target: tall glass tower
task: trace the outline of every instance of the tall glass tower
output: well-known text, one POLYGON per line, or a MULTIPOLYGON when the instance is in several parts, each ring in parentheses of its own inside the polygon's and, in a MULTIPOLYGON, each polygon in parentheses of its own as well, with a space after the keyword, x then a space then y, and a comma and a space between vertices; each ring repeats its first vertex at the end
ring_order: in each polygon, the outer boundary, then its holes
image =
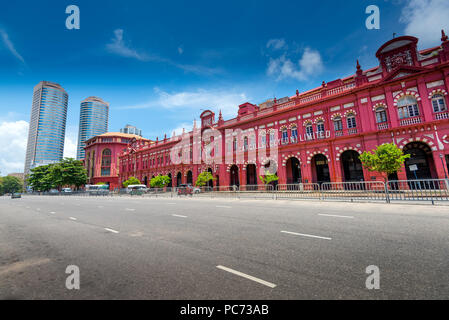
POLYGON ((24 171, 25 175, 29 174, 31 168, 61 161, 63 157, 65 133, 66 127, 68 100, 68 94, 59 84, 45 81, 42 81, 34 87, 32 108, 31 113, 24 171))
POLYGON ((79 131, 78 139, 77 158, 79 160, 84 159, 85 155, 85 149, 84 151, 85 142, 92 137, 106 133, 108 130, 109 103, 108 103, 97 97, 89 97, 81 102, 80 112, 79 131))

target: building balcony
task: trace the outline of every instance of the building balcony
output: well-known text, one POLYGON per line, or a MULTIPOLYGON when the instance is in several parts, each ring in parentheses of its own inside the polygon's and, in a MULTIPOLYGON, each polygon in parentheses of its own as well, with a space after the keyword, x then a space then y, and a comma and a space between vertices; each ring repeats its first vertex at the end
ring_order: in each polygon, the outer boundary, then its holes
POLYGON ((357 134, 358 131, 357 128, 351 128, 347 130, 348 134, 357 134))
POLYGON ((449 119, 449 112, 447 111, 442 111, 444 112, 435 113, 434 116, 434 120, 440 120, 449 119))
POLYGON ((400 126, 405 126, 409 125, 418 124, 423 122, 421 116, 415 116, 417 117, 413 117, 400 120, 400 126))
POLYGON ((377 129, 380 130, 384 130, 389 128, 389 126, 388 122, 384 122, 382 123, 378 123, 377 125, 377 129))

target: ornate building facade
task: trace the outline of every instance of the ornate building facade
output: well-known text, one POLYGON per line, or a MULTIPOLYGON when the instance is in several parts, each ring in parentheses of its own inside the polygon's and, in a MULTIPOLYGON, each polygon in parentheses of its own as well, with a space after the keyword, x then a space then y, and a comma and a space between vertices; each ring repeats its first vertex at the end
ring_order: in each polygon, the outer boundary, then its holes
POLYGON ((134 175, 147 184, 154 175, 163 174, 171 176, 173 186, 183 183, 194 183, 199 173, 209 170, 216 178, 214 185, 224 186, 261 184, 259 175, 268 164, 275 167, 281 184, 384 180, 379 174, 367 171, 362 166, 358 156, 365 150, 370 151, 380 144, 393 142, 412 157, 406 161, 404 169, 389 177, 398 180, 429 179, 442 179, 447 177, 449 157, 449 113, 448 109, 449 75, 449 39, 442 31, 441 46, 419 51, 417 47, 418 39, 410 36, 398 37, 382 45, 376 53, 380 65, 364 71, 357 61, 356 74, 326 83, 315 89, 279 101, 275 100, 264 108, 248 103, 240 105, 237 117, 224 121, 220 113, 217 121, 212 110, 201 113, 201 125, 190 132, 138 147, 130 145, 119 157, 119 183, 134 175), (214 153, 213 162, 195 161, 195 154, 214 153), (211 152, 208 148, 212 145, 218 146, 211 152), (181 157, 188 161, 179 161, 181 157), (204 137, 210 131, 214 132, 204 137))
POLYGON ((143 146, 150 143, 150 141, 141 137, 136 135, 113 132, 103 134, 93 137, 85 142, 85 155, 84 164, 87 171, 88 179, 88 184, 92 184, 103 183, 108 184, 110 189, 113 190, 120 187, 118 179, 119 174, 118 165, 119 161, 118 157, 127 148, 130 143, 138 142, 143 146))

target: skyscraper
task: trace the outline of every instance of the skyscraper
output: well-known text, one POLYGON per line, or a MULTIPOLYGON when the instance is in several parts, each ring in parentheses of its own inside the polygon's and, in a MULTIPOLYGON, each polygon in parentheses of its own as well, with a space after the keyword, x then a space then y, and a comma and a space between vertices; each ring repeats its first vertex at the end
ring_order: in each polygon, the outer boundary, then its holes
POLYGON ((61 161, 63 157, 68 103, 68 94, 59 84, 45 81, 42 81, 34 87, 32 107, 24 171, 25 175, 29 174, 30 169, 38 166, 61 161))
POLYGON ((78 138, 77 159, 79 160, 84 159, 85 154, 84 145, 85 141, 95 136, 97 136, 107 132, 108 130, 108 125, 109 103, 108 103, 97 97, 89 97, 81 102, 80 112, 79 133, 78 138))
POLYGON ((127 134, 132 134, 140 136, 142 136, 142 131, 136 127, 128 124, 123 128, 119 130, 121 131, 119 132, 127 134))

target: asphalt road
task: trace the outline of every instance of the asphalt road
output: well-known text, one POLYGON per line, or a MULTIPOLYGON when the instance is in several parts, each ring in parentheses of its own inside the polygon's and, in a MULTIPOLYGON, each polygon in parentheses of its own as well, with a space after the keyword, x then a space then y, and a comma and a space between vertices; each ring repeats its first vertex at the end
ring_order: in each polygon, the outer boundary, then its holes
POLYGON ((398 205, 301 201, 240 200, 189 198, 158 199, 25 196, 21 199, 0 198, 0 299, 449 299, 449 208, 426 205, 398 205), (80 290, 66 289, 66 267, 75 264, 80 270, 80 290), (380 290, 368 290, 365 285, 367 277, 366 267, 376 265, 380 271, 380 290))

